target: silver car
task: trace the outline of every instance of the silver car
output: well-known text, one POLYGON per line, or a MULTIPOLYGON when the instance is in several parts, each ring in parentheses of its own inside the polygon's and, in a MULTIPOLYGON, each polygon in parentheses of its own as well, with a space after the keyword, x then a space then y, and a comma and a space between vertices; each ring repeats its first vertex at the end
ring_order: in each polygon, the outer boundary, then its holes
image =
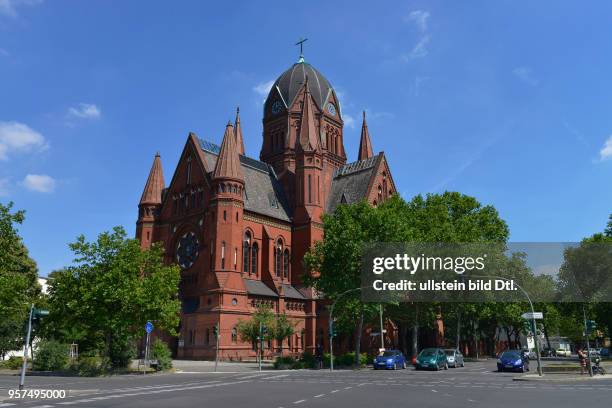
POLYGON ((462 354, 459 350, 453 349, 445 349, 444 351, 446 355, 448 366, 453 368, 460 367, 464 367, 464 359, 462 354))

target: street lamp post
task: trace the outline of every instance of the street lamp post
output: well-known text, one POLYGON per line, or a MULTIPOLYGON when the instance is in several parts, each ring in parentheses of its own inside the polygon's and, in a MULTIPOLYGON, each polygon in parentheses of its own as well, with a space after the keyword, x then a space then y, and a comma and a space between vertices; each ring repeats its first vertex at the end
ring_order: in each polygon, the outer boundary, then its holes
POLYGON ((529 303, 532 314, 532 319, 534 331, 534 340, 536 352, 537 364, 538 375, 541 376, 543 375, 542 370, 541 363, 539 346, 536 329, 535 309, 528 293, 519 285, 515 282, 510 279, 502 277, 496 276, 482 276, 484 277, 496 279, 500 279, 511 282, 518 287, 521 291, 526 297, 529 303))
POLYGON ((333 371, 333 315, 333 311, 336 304, 339 299, 345 295, 349 293, 357 291, 362 289, 362 287, 354 288, 341 293, 336 299, 333 303, 330 309, 329 322, 329 335, 330 357, 330 371, 333 371))

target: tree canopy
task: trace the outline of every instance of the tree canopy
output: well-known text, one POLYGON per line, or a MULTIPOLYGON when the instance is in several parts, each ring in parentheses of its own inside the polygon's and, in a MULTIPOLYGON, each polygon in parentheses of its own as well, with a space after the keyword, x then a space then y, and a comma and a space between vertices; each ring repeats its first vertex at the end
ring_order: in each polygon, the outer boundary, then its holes
POLYGON ((50 333, 71 342, 82 338, 81 350, 101 353, 110 358, 113 367, 125 366, 133 356, 134 342, 144 334, 144 324, 150 320, 156 327, 175 335, 178 324, 180 305, 177 294, 180 275, 178 267, 163 265, 163 249, 156 244, 147 250, 141 250, 138 240, 127 238, 123 228, 115 227, 112 232, 104 232, 93 242, 89 242, 82 236, 69 246, 76 256, 73 265, 52 273, 49 281, 50 333))

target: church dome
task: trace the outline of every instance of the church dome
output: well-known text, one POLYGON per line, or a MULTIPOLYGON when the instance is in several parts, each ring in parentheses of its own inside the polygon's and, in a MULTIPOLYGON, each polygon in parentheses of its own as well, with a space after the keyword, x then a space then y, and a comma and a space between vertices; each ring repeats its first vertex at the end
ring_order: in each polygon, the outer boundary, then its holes
POLYGON ((264 112, 270 112, 268 104, 271 104, 276 90, 280 93, 286 106, 290 106, 302 87, 307 77, 308 77, 309 90, 315 102, 321 109, 333 88, 327 79, 317 70, 311 65, 301 60, 294 64, 289 69, 282 73, 274 83, 270 91, 266 100, 264 112))

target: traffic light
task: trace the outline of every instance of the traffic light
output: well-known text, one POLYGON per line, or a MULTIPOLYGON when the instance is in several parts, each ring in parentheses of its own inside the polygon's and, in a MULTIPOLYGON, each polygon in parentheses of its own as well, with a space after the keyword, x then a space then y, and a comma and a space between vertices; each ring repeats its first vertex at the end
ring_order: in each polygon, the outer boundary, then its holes
POLYGON ((218 323, 214 326, 213 331, 215 338, 218 338, 219 334, 219 325, 218 323))
POLYGON ((33 309, 32 312, 32 321, 35 322, 40 322, 41 319, 49 315, 49 311, 48 310, 40 309, 33 309))
POLYGON ((596 322, 593 320, 587 320, 586 323, 587 333, 589 334, 594 332, 597 328, 596 322))
POLYGON ((268 329, 266 325, 263 325, 262 328, 262 333, 263 335, 267 335, 268 333, 268 329))
POLYGON ((330 329, 329 336, 332 337, 332 338, 337 336, 337 331, 336 326, 332 323, 330 325, 330 329))
POLYGON ((525 333, 526 334, 535 333, 535 330, 533 326, 533 321, 531 320, 525 320, 523 323, 523 330, 525 333))

